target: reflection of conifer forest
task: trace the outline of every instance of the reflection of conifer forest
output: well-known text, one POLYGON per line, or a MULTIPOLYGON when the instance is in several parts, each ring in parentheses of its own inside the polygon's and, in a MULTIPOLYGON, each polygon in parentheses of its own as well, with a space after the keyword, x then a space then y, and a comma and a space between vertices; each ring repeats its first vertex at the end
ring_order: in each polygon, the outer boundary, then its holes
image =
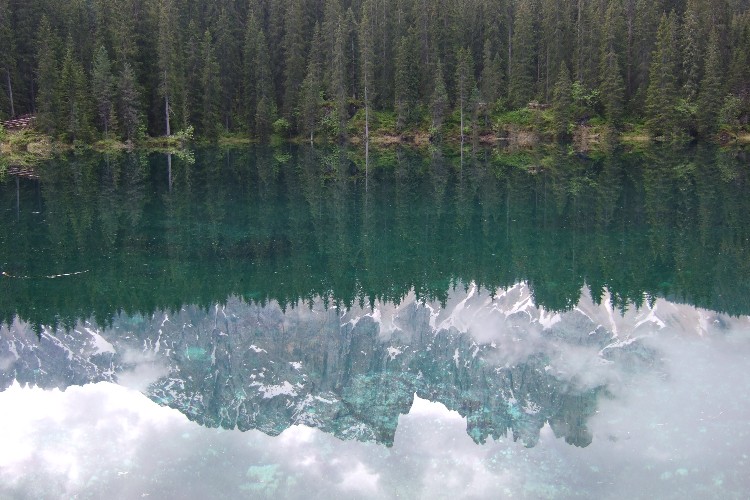
POLYGON ((750 269, 746 156, 708 149, 611 155, 603 159, 578 158, 565 153, 501 155, 487 151, 463 161, 434 152, 430 158, 397 150, 371 156, 368 170, 359 154, 343 149, 255 149, 239 151, 202 150, 192 158, 171 158, 137 155, 73 157, 40 166, 41 181, 6 178, 1 187, 4 215, 0 220, 0 263, 6 276, 0 277, 0 316, 5 323, 17 316, 34 324, 69 325, 92 316, 104 325, 119 311, 147 313, 194 303, 207 306, 235 295, 259 304, 274 300, 291 307, 319 295, 345 305, 381 299, 399 301, 412 289, 421 297, 444 299, 452 284, 474 282, 490 290, 528 280, 537 304, 556 311, 574 307, 585 284, 596 300, 609 291, 617 308, 634 307, 657 295, 732 314, 750 314, 750 269), (44 276, 83 271, 80 275, 51 279, 44 276))
POLYGON ((370 126, 393 134, 421 128, 438 137, 447 126, 454 135, 495 131, 499 122, 523 126, 540 119, 555 136, 566 137, 575 123, 606 123, 616 128, 645 125, 654 136, 712 136, 721 128, 746 128, 750 109, 750 13, 745 0, 281 0, 0 0, 0 118, 36 112, 41 129, 69 141, 109 137, 134 140, 146 133, 163 136, 192 126, 201 137, 212 138, 224 133, 239 133, 263 139, 270 135, 362 135, 370 126), (530 113, 529 102, 552 105, 544 114, 530 113))

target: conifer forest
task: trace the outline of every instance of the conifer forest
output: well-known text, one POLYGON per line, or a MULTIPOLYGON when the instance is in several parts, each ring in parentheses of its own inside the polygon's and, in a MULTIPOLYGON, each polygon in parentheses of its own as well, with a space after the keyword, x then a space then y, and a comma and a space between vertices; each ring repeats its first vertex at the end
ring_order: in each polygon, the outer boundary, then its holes
POLYGON ((492 131, 501 123, 527 120, 529 111, 539 110, 551 137, 566 138, 578 123, 599 123, 612 128, 641 127, 653 137, 713 138, 722 130, 746 130, 750 113, 750 0, 95 0, 0 0, 0 121, 27 114, 36 114, 37 128, 61 140, 87 142, 107 137, 125 141, 190 131, 207 141, 231 133, 263 141, 274 135, 307 139, 368 137, 372 128, 401 134, 422 130, 437 138, 451 130, 455 137, 492 131))

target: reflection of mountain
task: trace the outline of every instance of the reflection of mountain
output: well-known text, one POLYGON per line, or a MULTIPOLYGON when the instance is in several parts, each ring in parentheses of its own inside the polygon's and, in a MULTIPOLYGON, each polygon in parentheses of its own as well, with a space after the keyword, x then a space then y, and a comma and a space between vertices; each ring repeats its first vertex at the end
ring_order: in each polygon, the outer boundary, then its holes
POLYGON ((472 288, 452 293, 444 309, 409 297, 398 306, 378 303, 373 311, 325 309, 320 301, 283 311, 276 305, 258 306, 231 299, 208 310, 188 306, 176 314, 159 312, 151 318, 120 316, 104 331, 82 323, 73 332, 43 333, 40 341, 23 323, 0 329, 0 383, 6 389, 14 379, 48 388, 127 378, 129 371, 151 365, 159 369, 145 391, 152 400, 177 409, 204 426, 259 430, 274 436, 295 423, 315 427, 341 438, 374 441, 389 445, 393 442, 399 415, 409 412, 414 395, 444 404, 467 418, 467 431, 477 443, 509 434, 532 447, 538 439, 540 430, 548 421, 556 435, 575 445, 585 446, 593 439, 585 424, 596 409, 598 397, 631 370, 658 369, 656 355, 640 338, 677 322, 709 329, 729 319, 659 300, 655 308, 620 315, 585 298, 574 310, 556 315, 533 306, 528 285, 517 285, 493 298, 472 288))

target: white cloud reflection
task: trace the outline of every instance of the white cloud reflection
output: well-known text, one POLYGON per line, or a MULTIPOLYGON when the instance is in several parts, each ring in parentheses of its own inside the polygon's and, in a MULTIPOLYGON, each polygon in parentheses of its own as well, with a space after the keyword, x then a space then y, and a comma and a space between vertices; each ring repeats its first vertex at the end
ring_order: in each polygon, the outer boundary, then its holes
MULTIPOLYGON (((594 440, 587 448, 576 448, 555 437, 548 424, 542 430, 538 445, 530 450, 509 438, 477 446, 466 432, 466 419, 442 406, 416 397, 410 413, 400 417, 393 447, 341 440, 316 429, 295 425, 274 438, 257 431, 244 432, 202 428, 177 411, 156 404, 138 392, 165 373, 166 365, 134 355, 130 372, 119 376, 120 385, 101 383, 50 391, 13 385, 0 396, 0 497, 25 498, 196 498, 564 498, 743 498, 750 489, 750 406, 750 324, 747 318, 713 319, 709 313, 659 300, 656 305, 668 322, 664 328, 649 319, 649 309, 610 316, 585 302, 580 312, 618 330, 619 338, 646 335, 648 345, 661 353, 663 364, 658 370, 631 370, 616 363, 602 366, 591 363, 599 357, 588 348, 560 343, 551 369, 576 375, 579 384, 608 384, 611 394, 599 402, 597 414, 587 423, 594 440)), ((539 348, 541 334, 527 329, 524 343, 516 342, 512 321, 501 323, 488 312, 484 323, 466 320, 482 308, 468 300, 453 318, 454 325, 468 325, 477 340, 509 346, 497 363, 514 361, 539 348)), ((392 313, 384 311, 382 322, 392 322, 392 313)), ((452 318, 436 317, 438 323, 452 318)))

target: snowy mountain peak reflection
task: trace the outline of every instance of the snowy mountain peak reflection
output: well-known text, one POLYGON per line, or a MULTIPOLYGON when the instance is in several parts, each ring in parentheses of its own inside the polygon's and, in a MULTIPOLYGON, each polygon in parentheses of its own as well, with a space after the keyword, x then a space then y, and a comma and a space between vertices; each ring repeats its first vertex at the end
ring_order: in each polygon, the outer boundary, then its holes
POLYGON ((244 430, 256 429, 273 436, 296 424, 314 427, 345 440, 374 441, 391 447, 400 415, 410 412, 415 396, 442 404, 467 419, 467 432, 476 443, 509 436, 532 448, 538 441, 541 429, 548 423, 555 435, 576 446, 588 446, 593 439, 586 423, 596 411, 599 397, 613 394, 633 373, 661 372, 659 352, 649 345, 655 333, 670 330, 700 334, 727 327, 727 322, 744 321, 661 300, 648 307, 624 313, 594 302, 585 290, 578 307, 567 312, 551 313, 534 305, 528 285, 524 283, 490 294, 472 285, 453 290, 444 308, 409 296, 400 304, 376 303, 374 309, 327 309, 321 300, 284 310, 276 304, 251 305, 234 298, 212 308, 186 307, 174 315, 163 311, 150 317, 117 316, 111 328, 101 329, 85 323, 68 332, 44 330, 40 339, 22 322, 1 329, 0 380, 4 390, 15 381, 49 388, 112 380, 138 389, 159 404, 175 408, 203 426, 244 430))

